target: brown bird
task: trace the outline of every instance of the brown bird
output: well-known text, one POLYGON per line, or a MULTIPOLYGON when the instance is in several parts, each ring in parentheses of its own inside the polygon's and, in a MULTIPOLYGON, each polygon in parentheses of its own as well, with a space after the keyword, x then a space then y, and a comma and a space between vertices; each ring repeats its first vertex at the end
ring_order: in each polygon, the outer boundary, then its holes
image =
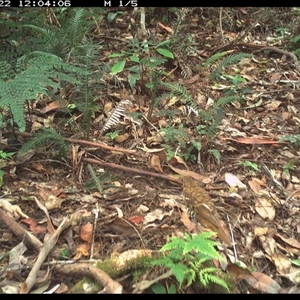
POLYGON ((210 196, 205 190, 198 185, 197 181, 190 177, 185 176, 182 177, 183 183, 183 193, 187 206, 194 212, 196 221, 197 221, 211 230, 217 233, 219 237, 223 242, 229 246, 231 246, 231 242, 229 238, 222 228, 220 222, 219 216, 210 196))

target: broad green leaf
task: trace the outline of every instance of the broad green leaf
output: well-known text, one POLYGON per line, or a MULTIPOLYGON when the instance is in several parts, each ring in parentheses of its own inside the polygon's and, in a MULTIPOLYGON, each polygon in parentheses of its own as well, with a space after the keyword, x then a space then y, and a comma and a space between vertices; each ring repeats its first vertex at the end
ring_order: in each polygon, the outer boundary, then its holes
POLYGON ((110 12, 109 14, 108 12, 107 18, 109 22, 112 22, 118 14, 120 12, 110 12))
POLYGON ((140 79, 140 74, 134 74, 131 76, 129 76, 128 80, 129 84, 132 89, 135 87, 136 83, 136 81, 140 79))
POLYGON ((129 57, 131 61, 138 63, 139 63, 139 57, 134 55, 129 57))
POLYGON ((174 59, 174 57, 173 53, 166 49, 162 48, 157 48, 159 49, 156 49, 158 53, 168 58, 174 59))
POLYGON ((114 65, 112 66, 111 71, 114 74, 116 74, 122 71, 123 71, 123 70, 125 66, 126 60, 124 60, 126 59, 122 60, 118 62, 114 65))
POLYGON ((165 288, 162 284, 158 283, 156 283, 152 285, 151 286, 152 291, 156 294, 165 294, 167 293, 165 288))

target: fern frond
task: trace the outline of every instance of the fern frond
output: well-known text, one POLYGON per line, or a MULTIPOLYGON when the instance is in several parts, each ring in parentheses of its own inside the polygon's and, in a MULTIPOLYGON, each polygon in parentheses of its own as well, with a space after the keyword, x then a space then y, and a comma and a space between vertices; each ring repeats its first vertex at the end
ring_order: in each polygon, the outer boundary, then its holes
POLYGON ((70 19, 69 24, 66 29, 66 36, 68 37, 68 41, 71 47, 72 48, 77 46, 75 45, 81 44, 82 40, 84 36, 87 32, 92 23, 91 21, 87 21, 85 18, 87 14, 86 10, 82 8, 83 9, 80 9, 76 10, 74 17, 70 19))
POLYGON ((232 103, 232 102, 240 100, 241 99, 237 96, 225 96, 227 97, 222 97, 217 100, 214 104, 215 109, 216 108, 223 107, 225 105, 232 103))
POLYGON ((103 190, 103 186, 101 182, 97 176, 93 168, 89 163, 87 166, 87 167, 90 174, 94 183, 95 183, 95 185, 98 191, 102 194, 103 190))
POLYGON ((40 130, 33 135, 31 139, 24 143, 22 147, 19 151, 19 154, 22 155, 27 152, 38 147, 45 147, 50 145, 51 143, 52 147, 51 150, 55 150, 63 156, 67 156, 66 155, 69 149, 69 145, 66 142, 62 135, 53 128, 41 128, 40 130))
POLYGON ((100 132, 101 134, 108 130, 112 127, 120 123, 120 119, 123 115, 124 117, 127 110, 127 106, 131 104, 131 101, 127 100, 123 100, 119 102, 118 106, 114 109, 109 118, 108 118, 100 132))
POLYGON ((52 54, 37 51, 24 56, 18 59, 16 69, 18 73, 12 80, 0 80, 0 107, 9 107, 11 111, 14 120, 21 131, 25 131, 25 123, 23 105, 26 100, 31 100, 36 99, 38 93, 48 95, 48 87, 56 88, 60 88, 60 82, 63 81, 69 82, 76 85, 80 85, 80 81, 70 74, 85 74, 85 70, 66 64, 58 57, 52 54))
POLYGON ((211 78, 215 78, 220 76, 220 73, 223 68, 231 64, 235 64, 239 62, 242 58, 251 57, 251 55, 246 53, 241 53, 235 54, 230 55, 227 57, 222 61, 220 63, 216 68, 212 74, 210 76, 211 78))
POLYGON ((197 111, 198 109, 196 102, 194 100, 190 94, 183 85, 175 83, 163 82, 162 85, 168 89, 171 93, 170 94, 171 97, 177 95, 175 96, 179 96, 182 103, 186 104, 190 106, 197 111))
POLYGON ((207 59, 203 65, 205 67, 212 64, 213 63, 218 60, 222 57, 232 52, 230 51, 226 51, 222 52, 218 52, 213 55, 209 58, 207 59))
POLYGON ((14 77, 15 76, 15 72, 11 64, 10 64, 6 61, 0 61, 0 80, 1 80, 5 81, 10 79, 14 77))
POLYGON ((209 268, 198 268, 199 271, 198 276, 198 277, 200 281, 205 287, 211 282, 212 282, 219 285, 223 287, 228 291, 229 291, 229 289, 227 283, 222 279, 218 276, 214 275, 215 274, 219 271, 217 268, 211 267, 209 268))

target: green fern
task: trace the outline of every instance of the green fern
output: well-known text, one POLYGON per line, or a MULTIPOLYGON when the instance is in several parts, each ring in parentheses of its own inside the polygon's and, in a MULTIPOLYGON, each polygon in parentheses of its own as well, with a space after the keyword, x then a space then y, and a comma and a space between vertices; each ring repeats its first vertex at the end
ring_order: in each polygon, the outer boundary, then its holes
POLYGON ((46 147, 51 145, 51 150, 56 152, 61 156, 65 158, 69 150, 69 146, 66 142, 63 136, 59 133, 53 128, 42 128, 32 136, 33 137, 26 142, 25 142, 19 151, 18 155, 21 156, 25 153, 30 151, 39 147, 46 147))
POLYGON ((207 59, 203 65, 204 67, 208 67, 206 66, 210 65, 224 56, 232 52, 230 51, 227 51, 223 52, 218 52, 213 55, 209 58, 207 59))
POLYGON ((185 281, 187 286, 190 285, 198 279, 205 288, 210 282, 218 284, 228 290, 227 283, 218 275, 219 269, 212 267, 206 265, 214 259, 223 260, 225 259, 219 254, 215 248, 219 243, 210 239, 215 234, 211 232, 204 232, 192 236, 185 234, 184 238, 171 238, 170 242, 164 245, 160 250, 164 255, 151 263, 153 265, 157 265, 166 267, 170 269, 180 285, 181 286, 185 281))
POLYGON ((74 10, 75 12, 74 16, 68 19, 68 21, 63 27, 59 28, 55 26, 47 26, 47 29, 40 25, 28 24, 24 24, 22 28, 28 29, 32 33, 32 37, 28 43, 41 47, 40 50, 46 51, 50 53, 54 54, 62 58, 67 58, 67 60, 70 60, 73 53, 79 45, 81 45, 83 39, 88 30, 94 23, 90 20, 88 20, 89 12, 85 8, 74 10))
POLYGON ((168 95, 170 98, 174 96, 179 96, 181 102, 190 106, 194 109, 198 111, 198 107, 191 95, 183 85, 175 83, 163 82, 162 81, 162 85, 170 91, 170 93, 168 95))
MULTIPOLYGON (((25 121, 23 107, 25 101, 30 100, 35 100, 38 94, 43 94, 48 95, 48 87, 59 88, 62 80, 79 86, 80 81, 67 73, 78 75, 85 74, 85 70, 66 64, 57 56, 47 53, 36 51, 18 59, 16 68, 17 73, 13 78, 7 79, 4 74, 4 70, 0 70, 0 78, 6 78, 1 80, 0 81, 0 107, 2 108, 9 107, 14 121, 22 132, 25 130, 25 121)), ((15 74, 12 71, 11 74, 15 74)))
POLYGON ((90 174, 92 178, 92 180, 96 187, 98 191, 102 194, 103 190, 103 184, 97 176, 93 168, 89 163, 87 166, 87 167, 90 174))
POLYGON ((242 58, 251 57, 251 55, 246 53, 237 53, 239 54, 234 54, 230 55, 227 57, 222 61, 219 64, 213 72, 211 73, 210 78, 214 79, 220 76, 220 73, 223 68, 229 65, 238 63, 242 58))

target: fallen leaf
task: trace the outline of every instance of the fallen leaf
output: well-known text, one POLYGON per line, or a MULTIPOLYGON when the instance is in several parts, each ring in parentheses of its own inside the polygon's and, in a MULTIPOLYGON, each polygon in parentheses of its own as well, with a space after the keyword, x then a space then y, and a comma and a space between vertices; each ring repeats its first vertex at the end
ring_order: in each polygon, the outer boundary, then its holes
POLYGON ((134 224, 132 223, 128 220, 128 221, 122 218, 116 218, 114 221, 108 224, 109 229, 113 231, 118 234, 126 236, 136 236, 138 231, 137 230, 134 224))
POLYGON ((144 220, 144 216, 133 216, 128 219, 130 222, 131 222, 135 224, 139 224, 140 223, 144 220))
POLYGON ((271 294, 278 294, 280 289, 281 289, 280 285, 274 280, 268 276, 262 273, 258 272, 253 272, 252 275, 252 277, 246 278, 245 279, 251 286, 260 291, 271 294))
POLYGON ((261 188, 260 184, 255 180, 253 179, 251 180, 250 181, 249 179, 248 184, 253 192, 257 194, 260 190, 261 188))
POLYGON ((280 274, 280 276, 287 278, 296 285, 300 284, 300 269, 294 268, 293 267, 292 272, 285 274, 280 274))
POLYGON ((268 232, 268 228, 264 227, 265 228, 260 227, 256 227, 254 230, 255 237, 256 236, 266 235, 268 232))
POLYGON ((248 188, 247 187, 246 185, 242 183, 238 177, 230 173, 225 173, 225 178, 226 184, 227 182, 230 187, 238 187, 244 189, 248 188))
POLYGON ((78 245, 76 250, 76 254, 73 258, 73 260, 79 260, 82 256, 87 257, 89 256, 90 244, 84 243, 79 245, 78 245))
POLYGON ((168 32, 171 33, 173 32, 172 28, 169 27, 162 24, 163 23, 158 22, 158 26, 159 26, 168 32))
POLYGON ((252 275, 250 271, 246 268, 244 268, 235 263, 229 263, 227 267, 227 271, 232 275, 233 275, 236 280, 239 281, 244 280, 248 278, 252 277, 252 275))
POLYGON ((271 203, 265 198, 267 197, 257 197, 256 200, 255 205, 255 209, 258 214, 264 219, 267 219, 271 221, 274 219, 275 215, 275 209, 271 203))
POLYGON ((271 111, 277 110, 278 108, 282 103, 282 102, 277 100, 273 100, 264 106, 266 107, 266 108, 271 111))
POLYGON ((126 133, 122 135, 118 135, 118 136, 114 138, 114 141, 118 142, 116 143, 121 143, 125 141, 129 138, 130 135, 127 133, 126 133))
POLYGON ((92 242, 93 232, 93 225, 89 222, 85 223, 87 224, 81 226, 80 235, 80 237, 82 240, 87 242, 90 243, 92 242))
POLYGON ((58 101, 54 101, 50 103, 40 111, 43 114, 47 113, 51 111, 60 109, 61 108, 65 107, 66 103, 67 102, 61 99, 58 101))
POLYGON ((158 172, 163 174, 163 171, 160 164, 160 160, 159 156, 152 154, 154 155, 151 155, 150 163, 150 167, 157 171, 158 172))
POLYGON ((207 183, 211 182, 211 180, 210 178, 195 172, 187 170, 183 170, 172 166, 173 165, 168 164, 169 167, 175 172, 180 175, 194 178, 195 180, 202 181, 207 183))
POLYGON ((190 232, 194 232, 196 228, 196 223, 191 221, 187 212, 185 211, 184 211, 181 216, 181 221, 187 229, 190 232))
POLYGON ((260 144, 282 144, 281 142, 268 139, 251 138, 248 138, 240 137, 236 139, 236 143, 237 142, 245 144, 259 145, 260 144))
POLYGON ((289 245, 295 248, 300 249, 300 243, 298 241, 291 237, 290 238, 286 238, 281 235, 277 233, 276 232, 275 236, 278 237, 283 241, 289 245))
MULTIPOLYGON (((280 274, 286 274, 290 273, 292 269, 292 265, 291 260, 282 254, 278 251, 276 251, 272 254, 274 255, 266 256, 268 258, 275 264, 277 272, 280 274)), ((300 283, 300 279, 299 277, 299 281, 300 283)))

